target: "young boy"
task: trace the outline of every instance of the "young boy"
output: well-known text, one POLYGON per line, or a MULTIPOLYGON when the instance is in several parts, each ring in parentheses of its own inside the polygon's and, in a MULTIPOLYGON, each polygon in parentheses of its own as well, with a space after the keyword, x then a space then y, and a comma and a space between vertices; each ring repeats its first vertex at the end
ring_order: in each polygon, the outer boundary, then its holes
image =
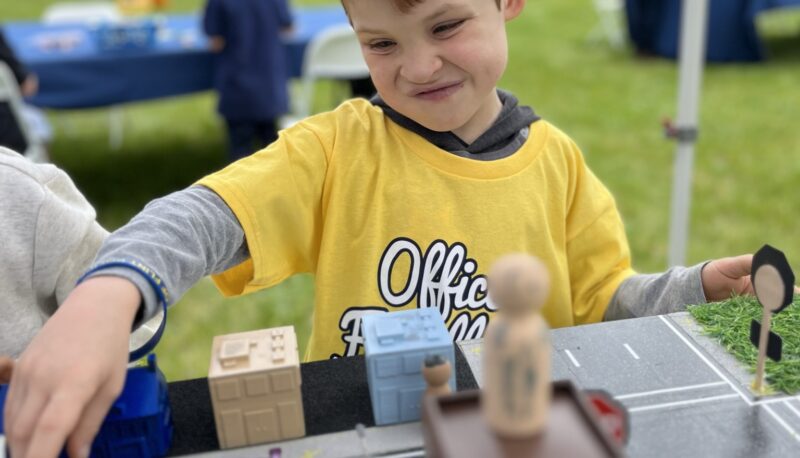
POLYGON ((456 339, 480 337, 494 308, 486 296, 485 270, 499 255, 522 251, 538 256, 551 272, 552 292, 542 312, 552 327, 677 310, 687 304, 749 290, 749 255, 654 275, 634 274, 622 223, 611 194, 584 165, 580 151, 568 137, 495 86, 507 62, 505 23, 521 13, 525 0, 344 0, 380 97, 355 100, 289 128, 268 148, 200 181, 196 186, 154 202, 104 244, 95 267, 24 354, 14 371, 5 415, 13 457, 54 455, 67 438, 69 452, 82 456, 122 384, 127 353, 126 338, 132 324, 151 316, 168 294, 177 297, 202 276, 220 271, 215 280, 225 294, 240 294, 273 285, 297 272, 316 273, 316 302, 307 360, 356 354, 360 343, 360 316, 416 307, 438 307, 456 339))

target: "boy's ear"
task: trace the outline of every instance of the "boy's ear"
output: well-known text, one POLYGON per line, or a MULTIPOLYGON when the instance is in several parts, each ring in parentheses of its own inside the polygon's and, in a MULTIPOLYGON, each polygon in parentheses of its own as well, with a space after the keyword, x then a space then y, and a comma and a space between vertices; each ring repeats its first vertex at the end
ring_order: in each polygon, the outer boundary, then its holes
POLYGON ((503 11, 505 20, 508 21, 513 19, 519 15, 522 11, 525 5, 525 0, 502 0, 504 6, 503 11))

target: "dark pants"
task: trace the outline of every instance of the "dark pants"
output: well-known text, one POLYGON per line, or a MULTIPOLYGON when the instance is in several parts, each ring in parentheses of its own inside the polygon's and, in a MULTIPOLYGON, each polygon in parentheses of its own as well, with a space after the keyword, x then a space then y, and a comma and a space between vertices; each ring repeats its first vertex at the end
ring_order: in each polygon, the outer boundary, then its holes
POLYGON ((21 129, 14 114, 7 102, 0 102, 0 145, 13 150, 21 154, 25 153, 28 146, 21 129))
POLYGON ((247 156, 274 142, 277 138, 277 132, 275 120, 246 121, 226 119, 229 138, 229 153, 230 161, 232 162, 247 156))

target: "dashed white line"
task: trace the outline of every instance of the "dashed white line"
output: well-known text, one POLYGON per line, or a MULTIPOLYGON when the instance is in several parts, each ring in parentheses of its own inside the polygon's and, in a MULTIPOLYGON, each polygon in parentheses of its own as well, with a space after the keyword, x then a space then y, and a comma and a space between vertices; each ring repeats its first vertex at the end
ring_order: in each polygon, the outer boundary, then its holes
POLYGON ((634 358, 638 360, 640 358, 629 345, 628 343, 624 343, 624 346, 627 350, 634 358))
POLYGON ((704 362, 723 380, 731 387, 748 406, 752 406, 753 402, 743 393, 739 389, 734 383, 733 383, 715 366, 693 345, 688 341, 686 337, 677 330, 663 315, 659 315, 660 319, 704 362))
POLYGON ((665 393, 698 389, 715 386, 724 385, 727 383, 723 381, 719 381, 717 382, 713 382, 702 384, 692 385, 680 387, 656 390, 651 391, 634 393, 617 396, 615 396, 615 399, 619 400, 632 398, 665 393))
POLYGON ((628 408, 628 411, 632 413, 665 408, 688 405, 709 402, 725 399, 738 397, 738 394, 726 394, 728 395, 723 395, 705 398, 672 402, 638 407, 628 408))
POLYGON ((782 426, 800 443, 800 435, 787 423, 768 405, 763 405, 763 408, 767 410, 767 412, 771 414, 776 421, 782 426))
POLYGON ((575 367, 580 367, 580 365, 578 361, 577 360, 568 349, 565 349, 564 351, 567 355, 575 367))

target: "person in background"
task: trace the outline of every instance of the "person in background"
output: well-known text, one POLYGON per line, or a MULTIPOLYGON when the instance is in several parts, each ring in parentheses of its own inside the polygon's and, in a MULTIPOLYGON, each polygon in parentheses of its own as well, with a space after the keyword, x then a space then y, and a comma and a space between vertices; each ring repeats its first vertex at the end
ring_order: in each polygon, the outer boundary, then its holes
POLYGON ((235 161, 277 140, 277 119, 288 111, 288 72, 284 47, 281 41, 281 34, 291 31, 292 21, 287 0, 209 0, 206 6, 203 21, 204 30, 209 37, 211 51, 217 52, 214 85, 219 94, 218 111, 225 121, 228 131, 230 160, 235 161))
MULTIPOLYGON (((9 68, 13 74, 19 85, 20 93, 26 98, 31 97, 38 92, 38 77, 33 73, 28 71, 22 63, 18 60, 13 51, 7 43, 0 29, 0 62, 4 62, 9 68)), ((24 152, 29 148, 21 127, 18 123, 8 103, 4 101, 0 103, 0 145, 17 151, 24 152)), ((26 118, 31 115, 24 113, 22 117, 26 118)))

